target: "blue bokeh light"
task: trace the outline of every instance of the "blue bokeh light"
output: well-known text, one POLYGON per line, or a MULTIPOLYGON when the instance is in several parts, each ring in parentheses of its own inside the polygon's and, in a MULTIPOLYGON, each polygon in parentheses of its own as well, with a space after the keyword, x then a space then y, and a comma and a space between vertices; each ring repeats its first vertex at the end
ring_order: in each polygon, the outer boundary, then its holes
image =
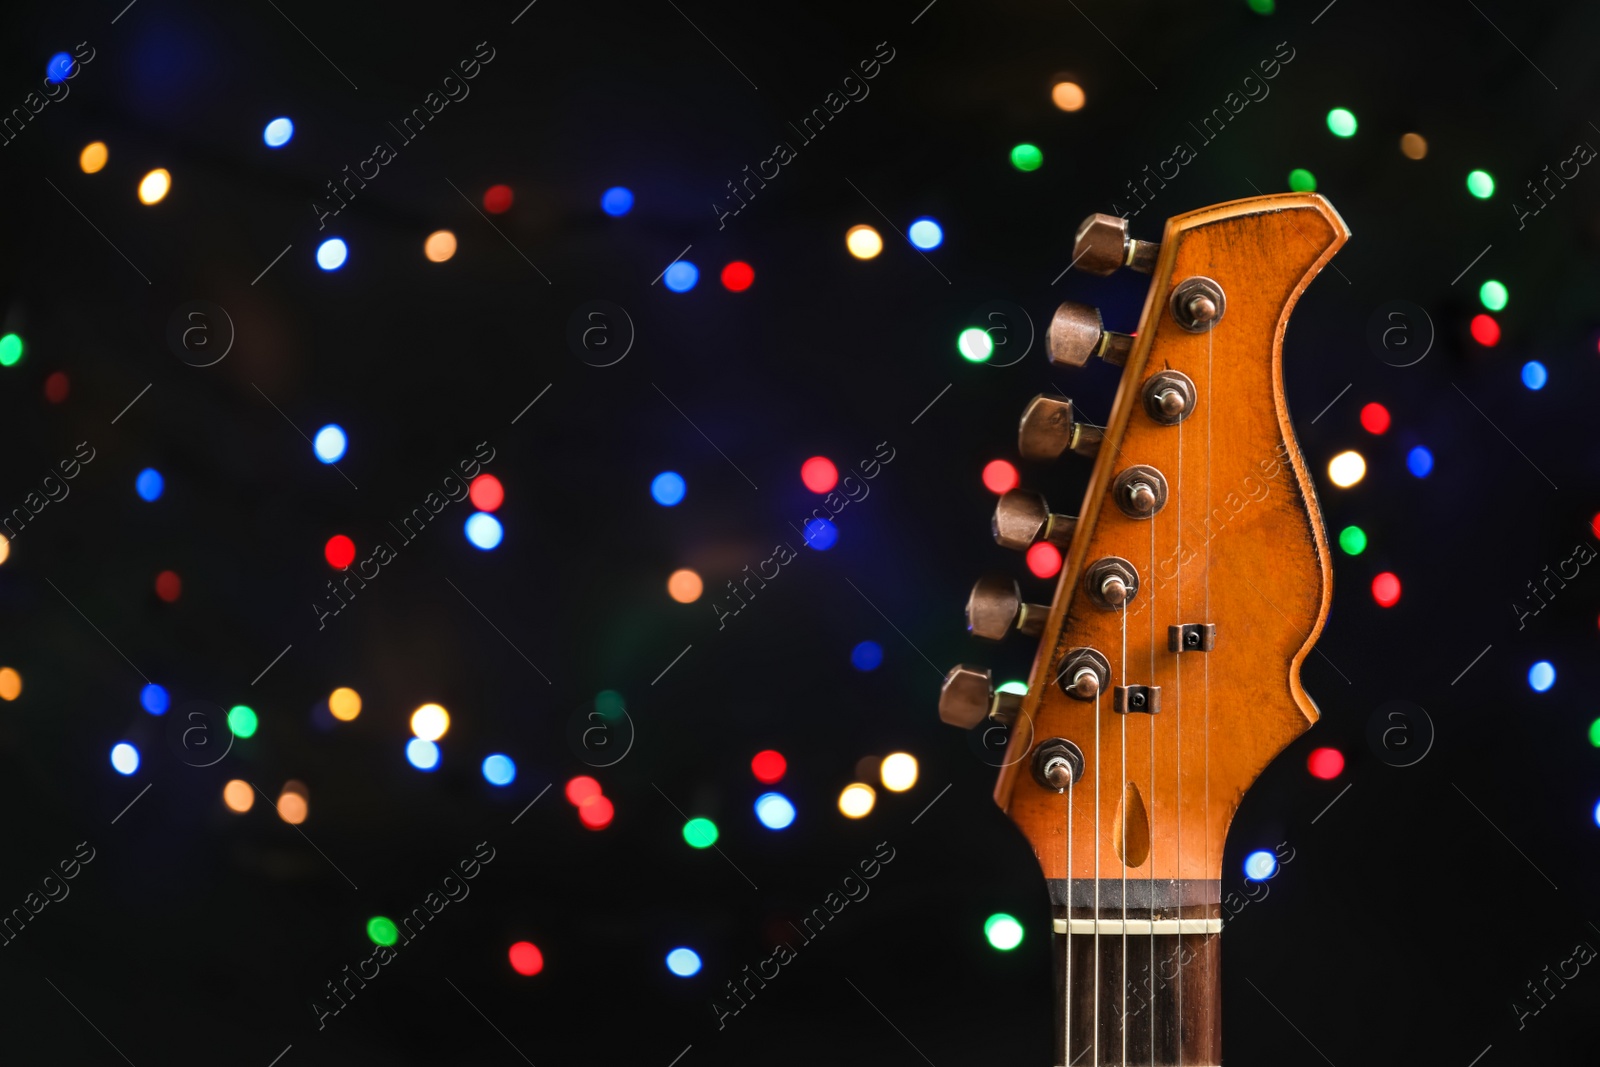
POLYGON ((882 663, 884 656, 881 646, 872 641, 862 641, 853 648, 851 654, 851 662, 856 669, 862 671, 873 671, 882 663))
POLYGON ((1545 692, 1552 687, 1556 679, 1556 671, 1552 663, 1543 660, 1536 662, 1528 671, 1528 683, 1535 692, 1545 692))
POLYGON ((943 240, 943 232, 941 227, 933 218, 923 217, 912 222, 908 230, 908 238, 914 246, 922 250, 931 250, 939 247, 943 240))
POLYGON ((607 214, 614 217, 619 217, 628 213, 634 205, 634 195, 627 187, 617 186, 607 189, 603 194, 601 200, 602 210, 607 214))
POLYGON ((701 957, 690 948, 684 947, 676 947, 666 955, 666 965, 671 973, 679 977, 690 977, 700 972, 702 965, 701 957))
POLYGON ((328 424, 321 428, 314 437, 313 443, 314 451, 318 460, 325 464, 333 464, 343 458, 347 449, 347 436, 342 427, 336 424, 328 424))
POLYGON ((325 271, 332 271, 340 269, 346 262, 348 257, 348 247, 344 240, 339 238, 330 238, 319 245, 316 252, 316 260, 319 267, 325 271))
POLYGON ((51 57, 47 64, 46 81, 53 84, 61 83, 71 75, 75 64, 71 56, 66 52, 58 52, 51 57))
POLYGON ((161 496, 164 490, 164 480, 161 474, 153 468, 145 468, 137 475, 135 486, 138 496, 148 502, 153 502, 161 496))
POLYGON ((269 148, 280 148, 290 141, 294 133, 294 124, 288 117, 280 117, 272 120, 265 126, 263 133, 263 141, 269 148))
POLYGON ((507 786, 516 778, 516 767, 514 761, 509 757, 503 754, 495 753, 485 758, 482 763, 482 774, 489 783, 496 786, 507 786))
POLYGON ((136 746, 126 742, 120 742, 111 749, 111 764, 116 771, 125 776, 134 774, 138 769, 140 762, 140 756, 136 746))
POLYGON ((838 534, 837 527, 829 520, 818 518, 814 518, 807 522, 804 528, 804 538, 807 545, 812 548, 822 551, 828 550, 837 542, 838 534))
POLYGON ((1247 856, 1244 863, 1244 872, 1247 879, 1253 881, 1264 881, 1274 876, 1278 870, 1278 860, 1272 852, 1258 849, 1247 856))
POLYGON ((1600 801, 1597 801, 1593 814, 1594 822, 1600 827, 1600 801))
POLYGON ((1419 445, 1410 450, 1406 459, 1408 470, 1416 477, 1421 478, 1428 477, 1435 463, 1432 454, 1426 447, 1419 445))
POLYGON ((470 543, 480 550, 489 551, 499 546, 503 538, 503 528, 498 519, 486 512, 478 512, 469 517, 465 524, 465 533, 470 543))
POLYGON ((668 289, 680 293, 692 290, 698 282, 699 272, 697 267, 692 263, 683 260, 679 260, 670 265, 664 273, 663 279, 668 289))
POLYGON ((686 494, 686 480, 675 471, 666 471, 657 475, 651 482, 651 495, 657 503, 668 507, 675 506, 683 500, 686 494))
POLYGON ((413 738, 406 744, 406 757, 413 767, 425 771, 435 770, 440 761, 440 750, 436 743, 419 738, 413 738))
POLYGON ((140 694, 140 704, 148 713, 158 716, 162 715, 168 710, 170 703, 169 694, 165 688, 155 683, 149 683, 142 688, 140 694))
POLYGON ((1548 381, 1548 373, 1546 368, 1540 361, 1529 361, 1521 368, 1521 380, 1528 389, 1536 391, 1542 389, 1548 381))
POLYGON ((782 830, 791 825, 796 815, 795 808, 789 799, 779 792, 767 792, 757 798, 754 807, 757 818, 767 829, 782 830))

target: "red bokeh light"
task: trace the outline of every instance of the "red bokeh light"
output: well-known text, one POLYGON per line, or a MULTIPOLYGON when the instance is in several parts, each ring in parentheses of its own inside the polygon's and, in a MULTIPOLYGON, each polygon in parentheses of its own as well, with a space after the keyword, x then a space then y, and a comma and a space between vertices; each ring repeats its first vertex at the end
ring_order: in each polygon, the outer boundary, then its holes
POLYGON ((753 269, 749 264, 742 261, 732 261, 725 266, 721 273, 722 284, 730 291, 741 292, 749 288, 753 283, 755 275, 753 269))
POLYGON ((822 494, 830 492, 838 483, 838 472, 832 461, 822 456, 814 456, 804 462, 801 468, 801 478, 806 488, 815 493, 822 494))
POLYGON ((1051 578, 1058 574, 1062 566, 1062 557, 1058 547, 1048 542, 1041 541, 1030 546, 1026 553, 1025 560, 1030 572, 1040 578, 1051 578))
POLYGON ((1470 326, 1470 331, 1473 338, 1477 343, 1486 347, 1491 347, 1497 344, 1501 335, 1501 330, 1497 321, 1491 316, 1487 314, 1478 314, 1471 319, 1470 326))
POLYGON ((1310 774, 1319 779, 1329 780, 1337 777, 1344 770, 1345 762, 1343 754, 1335 748, 1322 747, 1311 751, 1307 761, 1307 767, 1310 774))
POLYGON ((761 783, 770 784, 777 782, 783 777, 787 769, 787 763, 783 755, 775 750, 765 750, 756 754, 751 761, 751 771, 761 783))
POLYGON ((611 823, 614 815, 614 807, 609 799, 599 794, 586 798, 579 806, 579 818, 586 827, 593 830, 603 829, 611 823))
POLYGON ((347 536, 340 534, 329 539, 326 543, 324 553, 328 564, 337 569, 344 569, 354 562, 356 554, 356 549, 352 540, 347 536))
POLYGON ((483 196, 483 206, 486 211, 492 214, 500 214, 509 210, 513 203, 514 197, 511 187, 503 184, 497 184, 486 190, 483 196))
POLYGON ((155 582, 155 590, 159 598, 168 603, 175 602, 181 595, 182 585, 180 577, 173 571, 167 570, 159 573, 155 582))
POLYGON ((544 964, 543 955, 539 948, 530 942, 520 941, 509 947, 508 956, 512 968, 519 974, 525 976, 535 976, 542 971, 544 964))
POLYGON ((1381 404, 1374 402, 1366 405, 1361 409, 1360 416, 1361 425, 1367 432, 1377 435, 1385 434, 1391 423, 1391 417, 1389 411, 1381 404))
POLYGON ((469 495, 472 505, 481 511, 494 512, 504 501, 504 490, 502 484, 494 475, 482 474, 470 482, 469 495))
POLYGON ((1371 588, 1374 599, 1379 605, 1386 608, 1391 607, 1398 602, 1401 596, 1401 584, 1399 578, 1391 572, 1382 572, 1373 579, 1371 588))
POLYGON ((985 466, 982 473, 983 485, 993 493, 1002 494, 1017 487, 1020 482, 1020 477, 1015 467, 1005 460, 993 460, 985 466))
POLYGON ((565 794, 568 801, 574 805, 580 805, 588 798, 601 795, 601 786, 594 778, 587 776, 579 776, 569 780, 565 787, 565 794))
POLYGON ((70 380, 65 372, 57 371, 47 377, 44 384, 44 390, 47 400, 52 403, 61 403, 67 398, 70 387, 70 380))
POLYGON ((1598 513, 1591 519, 1591 528, 1596 538, 1600 540, 1600 513, 1598 513))

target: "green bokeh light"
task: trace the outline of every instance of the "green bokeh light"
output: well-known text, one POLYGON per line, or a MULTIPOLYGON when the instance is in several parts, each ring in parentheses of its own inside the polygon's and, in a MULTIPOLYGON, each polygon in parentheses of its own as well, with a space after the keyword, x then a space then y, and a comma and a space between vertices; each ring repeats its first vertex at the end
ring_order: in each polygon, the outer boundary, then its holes
POLYGON ((992 356, 994 347, 992 338, 983 328, 970 327, 959 333, 957 345, 959 353, 968 361, 978 363, 985 362, 992 356))
POLYGON ((1288 175, 1289 188, 1293 191, 1300 192, 1308 192, 1315 191, 1317 185, 1315 177, 1309 170, 1302 168, 1294 168, 1288 175))
POLYGON ((11 366, 15 364, 23 357, 23 342, 19 335, 12 333, 6 333, 0 340, 0 366, 11 366))
POLYGON ((1043 162, 1043 156, 1041 151, 1037 146, 1027 143, 1015 145, 1010 154, 1010 160, 1013 166, 1020 171, 1029 172, 1039 169, 1043 162))
POLYGON ((1262 15, 1272 15, 1275 11, 1275 0, 1247 0, 1247 5, 1254 13, 1262 15))
POLYGON ((624 699, 619 692, 610 689, 599 692, 596 696, 594 702, 595 709, 602 717, 612 720, 618 719, 625 715, 624 699))
POLYGON ((1508 290, 1504 284, 1496 280, 1491 279, 1484 282, 1480 288, 1479 293, 1480 300, 1486 309, 1492 311, 1499 311, 1505 308, 1508 302, 1508 290))
POLYGON ((1364 551, 1368 543, 1367 534, 1358 526, 1353 525, 1345 527, 1340 533, 1338 539, 1341 549, 1351 556, 1359 555, 1364 551))
POLYGON ((1025 696, 1029 690, 1026 681, 1016 680, 1012 680, 1004 683, 998 687, 997 692, 1004 693, 1011 693, 1025 696))
POLYGON ((1589 733, 1590 744, 1600 749, 1600 717, 1590 724, 1589 733))
POLYGON ((366 928, 367 934, 374 943, 381 946, 392 946, 398 941, 399 935, 396 925, 389 919, 383 916, 376 916, 368 920, 366 928))
POLYGON ((1474 170, 1466 177, 1466 184, 1469 191, 1475 198, 1486 199, 1492 197, 1495 189, 1495 182, 1493 178, 1488 172, 1481 170, 1474 170))
POLYGON ((1011 915, 1004 913, 997 913, 990 916, 984 924, 985 935, 992 946, 1000 951, 1010 951, 1019 945, 1023 937, 1023 929, 1020 923, 1011 915))
POLYGON ((1344 108, 1334 108, 1328 112, 1326 119, 1329 130, 1335 135, 1342 138, 1352 137, 1357 131, 1357 120, 1352 112, 1344 108))
POLYGON ((254 735, 258 727, 258 717, 251 707, 243 705, 236 705, 230 709, 227 715, 227 720, 230 731, 236 736, 242 738, 248 738, 254 735))
POLYGON ((706 818, 698 817, 688 821, 684 826, 682 832, 685 840, 692 848, 703 849, 711 846, 718 840, 719 834, 718 829, 714 822, 706 818))

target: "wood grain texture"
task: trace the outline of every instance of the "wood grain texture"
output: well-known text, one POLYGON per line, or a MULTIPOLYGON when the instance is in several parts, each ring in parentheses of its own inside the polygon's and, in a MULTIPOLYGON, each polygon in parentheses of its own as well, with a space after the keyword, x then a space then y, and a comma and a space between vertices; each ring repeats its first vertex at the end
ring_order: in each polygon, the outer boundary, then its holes
POLYGON ((1244 793, 1274 756, 1317 719, 1317 708, 1300 684, 1299 671, 1326 618, 1332 590, 1329 551, 1312 484, 1290 424, 1282 382, 1282 344, 1288 317, 1300 293, 1349 235, 1333 207, 1316 194, 1280 194, 1221 204, 1169 220, 1133 350, 1129 356, 1030 678, 1019 726, 994 795, 1030 840, 1047 878, 1219 878, 1224 838, 1244 793), (1163 688, 1159 715, 1117 715, 1108 691, 1095 703, 1069 699, 1055 682, 1061 652, 1080 645, 1099 649, 1111 663, 1113 684, 1153 684, 1163 688), (1168 303, 1175 284, 1197 274, 1219 281, 1228 299, 1223 320, 1207 333, 1189 334, 1175 323, 1168 303), (1028 771, 1031 747, 1052 736, 1072 740, 1085 752, 1087 772, 1067 797, 1039 787, 1028 771), (1082 575, 1088 563, 1111 554, 1131 561, 1140 573, 1139 593, 1123 612, 1097 609, 1083 593, 1082 575), (1192 378, 1199 398, 1193 415, 1176 427, 1157 424, 1144 410, 1139 390, 1147 377, 1163 369, 1177 369, 1192 378), (1171 497, 1154 519, 1131 520, 1109 498, 1115 474, 1138 463, 1163 471, 1171 497), (1150 852, 1137 867, 1123 867, 1116 844, 1116 811, 1129 781, 1139 784, 1150 827, 1150 852), (1210 622, 1217 626, 1213 652, 1168 652, 1168 625, 1210 622))

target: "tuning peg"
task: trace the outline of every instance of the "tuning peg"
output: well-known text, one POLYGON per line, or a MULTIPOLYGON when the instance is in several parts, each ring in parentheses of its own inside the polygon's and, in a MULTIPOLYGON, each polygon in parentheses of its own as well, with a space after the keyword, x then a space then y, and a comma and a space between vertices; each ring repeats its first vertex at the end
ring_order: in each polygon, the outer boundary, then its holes
POLYGON ((1099 357, 1110 365, 1123 366, 1134 341, 1132 335, 1105 330, 1099 310, 1091 306, 1073 301, 1064 301, 1056 310, 1049 327, 1047 342, 1048 357, 1052 363, 1081 367, 1094 357, 1099 357))
POLYGON ((1003 725, 1010 725, 1020 711, 1022 696, 1014 693, 995 693, 989 670, 963 664, 949 670, 941 689, 939 704, 940 719, 948 724, 969 729, 987 720, 1003 725))
POLYGON ((1074 420, 1072 400, 1052 398, 1041 395, 1033 398, 1024 412, 1019 424, 1019 451, 1023 458, 1031 460, 1052 460, 1069 450, 1092 459, 1098 451, 1103 435, 1100 429, 1074 420))
POLYGON ((1042 632, 1049 610, 1049 606, 1023 603, 1018 584, 1012 578, 990 575, 979 579, 972 589, 966 608, 967 625, 970 632, 983 639, 994 641, 1002 640, 1013 626, 1024 634, 1035 636, 1042 632))
POLYGON ((1124 266, 1149 275, 1153 270, 1159 253, 1159 244, 1129 238, 1127 219, 1116 216, 1097 213, 1089 216, 1078 226, 1074 246, 1074 264, 1084 271, 1106 277, 1124 266))
POLYGON ((1013 489, 1003 494, 997 503, 992 524, 994 538, 1000 546, 1016 550, 1025 550, 1037 541, 1048 541, 1063 549, 1070 545, 1076 522, 1076 517, 1050 512, 1046 499, 1042 495, 1021 489, 1013 489))

